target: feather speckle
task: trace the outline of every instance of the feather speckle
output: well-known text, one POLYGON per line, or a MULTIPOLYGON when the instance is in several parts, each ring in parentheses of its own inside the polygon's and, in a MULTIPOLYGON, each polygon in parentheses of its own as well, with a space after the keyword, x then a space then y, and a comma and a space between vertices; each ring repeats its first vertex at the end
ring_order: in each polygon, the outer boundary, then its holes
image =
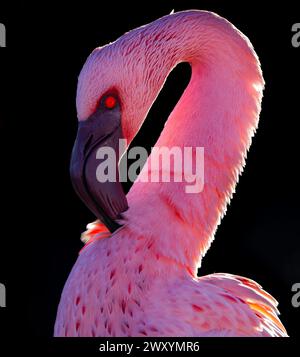
POLYGON ((86 62, 79 77, 77 96, 78 120, 85 120, 93 111, 100 96, 113 86, 118 90, 122 104, 122 126, 124 135, 130 142, 139 129, 171 70, 180 62, 189 62, 192 68, 191 81, 169 118, 155 147, 205 147, 205 179, 203 192, 187 195, 182 182, 152 183, 140 180, 151 172, 150 160, 155 154, 151 154, 139 178, 127 196, 129 208, 124 214, 126 225, 112 235, 96 220, 81 237, 85 244, 65 285, 58 310, 54 334, 60 336, 287 336, 286 332, 278 317, 277 302, 256 283, 246 278, 222 273, 197 278, 196 271, 213 240, 218 225, 234 192, 239 175, 242 171, 252 137, 257 129, 264 83, 258 59, 248 39, 226 20, 215 14, 203 11, 173 12, 169 15, 127 33, 111 44, 95 49, 86 62))

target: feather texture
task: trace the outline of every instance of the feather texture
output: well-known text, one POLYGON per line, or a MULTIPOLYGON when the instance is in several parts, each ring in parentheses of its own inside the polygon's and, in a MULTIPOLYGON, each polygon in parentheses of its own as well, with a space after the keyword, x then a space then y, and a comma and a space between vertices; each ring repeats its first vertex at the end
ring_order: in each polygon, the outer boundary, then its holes
POLYGON ((203 192, 187 195, 183 182, 142 182, 152 172, 151 161, 156 155, 153 151, 138 179, 127 196, 129 208, 124 215, 123 228, 110 235, 99 222, 94 222, 83 235, 83 240, 89 243, 82 251, 65 285, 58 311, 54 336, 287 336, 286 332, 277 316, 277 302, 252 280, 227 274, 215 274, 197 278, 196 272, 213 239, 218 225, 234 192, 237 181, 245 163, 246 154, 258 124, 264 82, 258 58, 248 39, 226 20, 213 13, 195 10, 171 14, 125 34, 112 44, 93 50, 80 74, 77 95, 78 120, 85 120, 93 111, 100 96, 111 87, 117 88, 122 104, 122 129, 129 143, 139 129, 171 70, 180 62, 189 62, 192 68, 191 81, 171 114, 155 147, 205 147, 205 174, 203 192))

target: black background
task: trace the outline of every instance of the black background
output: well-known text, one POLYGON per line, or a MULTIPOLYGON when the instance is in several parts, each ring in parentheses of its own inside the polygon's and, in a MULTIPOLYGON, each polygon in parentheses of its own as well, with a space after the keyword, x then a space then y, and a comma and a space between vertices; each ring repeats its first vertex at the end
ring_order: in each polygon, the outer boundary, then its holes
MULTIPOLYGON (((227 213, 218 230, 213 245, 204 259, 200 274, 227 272, 245 276, 255 280, 278 299, 281 318, 290 336, 300 336, 300 310, 291 306, 292 284, 300 282, 299 181, 299 111, 300 49, 291 46, 291 26, 300 20, 300 9, 296 1, 268 2, 262 8, 262 1, 198 1, 188 1, 140 2, 86 2, 64 6, 52 3, 29 5, 23 2, 0 5, 0 21, 7 26, 7 48, 0 48, 0 110, 1 202, 0 281, 7 286, 7 309, 0 309, 1 324, 7 333, 17 333, 31 337, 52 337, 57 306, 64 283, 82 245, 79 238, 87 223, 95 219, 75 195, 70 183, 68 165, 77 127, 75 101, 77 77, 86 58, 94 48, 114 40, 128 30, 147 23, 170 12, 194 8, 214 11, 225 17, 249 37, 260 58, 266 83, 260 124, 248 157, 247 164, 227 213)), ((190 71, 188 65, 180 65, 170 76, 162 92, 154 105, 144 126, 133 144, 141 144, 149 148, 154 144, 164 123, 188 82, 190 71), (155 128, 152 120, 155 116, 155 128)))

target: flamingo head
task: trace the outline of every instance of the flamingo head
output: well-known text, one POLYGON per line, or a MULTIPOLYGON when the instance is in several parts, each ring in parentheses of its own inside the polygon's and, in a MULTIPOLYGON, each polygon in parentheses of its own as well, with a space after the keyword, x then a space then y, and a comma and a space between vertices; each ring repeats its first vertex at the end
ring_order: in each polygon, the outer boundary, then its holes
POLYGON ((78 120, 78 131, 72 154, 70 169, 71 177, 74 189, 86 205, 108 228, 112 232, 120 227, 118 219, 122 218, 121 213, 128 208, 126 196, 119 181, 118 167, 119 155, 119 139, 125 139, 128 145, 139 129, 155 97, 155 92, 160 91, 150 87, 141 75, 142 71, 136 64, 136 60, 131 56, 124 55, 124 44, 118 40, 114 43, 94 50, 88 58, 79 76, 76 101, 78 120), (112 149, 116 155, 115 165, 116 173, 116 179, 112 181, 99 182, 96 172, 103 159, 96 155, 100 147, 107 147, 112 149))

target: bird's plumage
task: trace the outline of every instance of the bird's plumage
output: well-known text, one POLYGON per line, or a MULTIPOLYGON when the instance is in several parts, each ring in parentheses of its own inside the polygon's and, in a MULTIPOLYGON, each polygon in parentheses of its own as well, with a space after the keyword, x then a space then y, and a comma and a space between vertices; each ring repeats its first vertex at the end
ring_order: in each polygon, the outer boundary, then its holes
POLYGON ((64 288, 58 311, 55 329, 55 336, 286 336, 285 331, 277 316, 276 301, 257 284, 249 279, 227 274, 215 274, 198 278, 197 270, 213 239, 214 234, 234 191, 236 183, 244 165, 246 154, 258 124, 264 82, 258 59, 248 39, 226 20, 212 13, 194 10, 172 14, 127 33, 111 44, 95 50, 88 59, 79 77, 77 96, 78 119, 84 121, 92 114, 100 96, 111 87, 117 88, 122 105, 122 128, 125 138, 130 142, 139 129, 170 71, 180 62, 189 62, 192 68, 191 81, 171 114, 155 147, 205 147, 205 171, 203 192, 187 195, 184 182, 142 182, 153 170, 151 163, 157 154, 153 151, 139 177, 127 196, 129 209, 123 215, 123 227, 110 235, 98 221, 83 235, 88 244, 80 254, 64 288))

